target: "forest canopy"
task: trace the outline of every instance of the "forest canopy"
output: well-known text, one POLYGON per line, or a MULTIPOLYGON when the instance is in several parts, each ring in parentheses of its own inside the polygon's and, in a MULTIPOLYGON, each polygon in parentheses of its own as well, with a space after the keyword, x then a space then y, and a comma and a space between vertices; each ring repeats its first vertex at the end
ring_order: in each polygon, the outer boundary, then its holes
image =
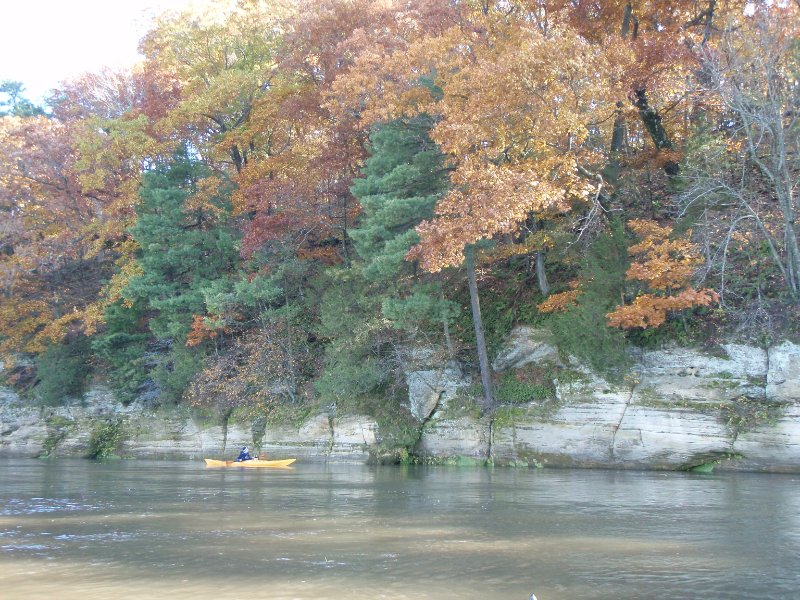
POLYGON ((800 296, 800 249, 796 214, 800 164, 800 2, 784 0, 521 0, 298 0, 239 0, 224 8, 163 14, 139 43, 143 61, 131 70, 89 73, 60 85, 40 107, 27 100, 20 82, 0 84, 0 351, 12 383, 34 401, 57 404, 96 377, 110 382, 121 400, 264 411, 326 403, 368 403, 377 412, 402 406, 401 381, 409 347, 434 348, 444 360, 458 359, 481 376, 480 408, 493 410, 497 380, 489 366, 501 340, 516 323, 550 329, 561 349, 608 373, 620 368, 630 345, 715 342, 737 338, 760 344, 795 334, 800 296))

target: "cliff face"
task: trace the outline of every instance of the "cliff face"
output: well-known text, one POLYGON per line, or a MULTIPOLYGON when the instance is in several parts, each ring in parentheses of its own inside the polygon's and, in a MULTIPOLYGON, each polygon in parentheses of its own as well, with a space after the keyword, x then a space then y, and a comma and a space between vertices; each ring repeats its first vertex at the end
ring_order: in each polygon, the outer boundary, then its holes
POLYGON ((477 440, 469 452, 474 456, 491 456, 495 463, 622 468, 681 469, 710 464, 729 469, 800 472, 800 347, 788 342, 767 350, 734 344, 723 346, 718 356, 684 348, 640 352, 623 383, 611 383, 579 364, 561 360, 555 349, 547 344, 545 333, 525 328, 517 328, 493 365, 498 372, 519 369, 529 364, 550 363, 555 379, 556 401, 547 400, 510 409, 501 407, 492 423, 485 423, 480 434, 465 426, 465 437, 452 431, 456 423, 446 420, 434 423, 423 437, 422 451, 438 455, 461 450, 464 438, 477 440), (462 440, 462 444, 447 442, 451 439, 462 440))
MULTIPOLYGON (((638 353, 629 374, 620 382, 609 382, 571 359, 560 357, 542 332, 520 326, 512 334, 492 366, 500 373, 513 373, 534 367, 547 370, 555 397, 500 408, 490 417, 476 417, 463 407, 470 382, 456 364, 436 365, 425 351, 414 353, 406 373, 411 411, 419 423, 419 438, 411 453, 433 461, 461 458, 520 466, 573 466, 607 468, 682 469, 714 464, 717 468, 777 472, 800 472, 800 346, 787 342, 767 350, 734 344, 723 346, 716 356, 685 348, 638 353)), ((248 423, 208 424, 186 412, 151 412, 134 405, 121 408, 108 390, 96 387, 79 405, 54 409, 26 408, 10 390, 0 391, 0 456, 37 456, 50 451, 58 455, 85 455, 96 424, 114 420, 125 431, 121 454, 136 457, 192 457, 233 455, 241 444, 255 445, 268 455, 359 462, 381 453, 386 445, 377 422, 367 416, 319 414, 298 426, 266 427, 248 423)))

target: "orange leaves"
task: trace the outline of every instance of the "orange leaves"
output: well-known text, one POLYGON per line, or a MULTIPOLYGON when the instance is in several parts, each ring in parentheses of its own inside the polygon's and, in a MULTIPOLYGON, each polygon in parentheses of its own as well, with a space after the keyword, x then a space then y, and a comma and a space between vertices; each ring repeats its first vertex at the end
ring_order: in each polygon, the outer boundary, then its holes
POLYGON ((301 260, 318 262, 324 265, 329 266, 340 264, 342 260, 335 247, 328 246, 320 246, 316 247, 299 247, 295 255, 301 260))
POLYGON ((691 232, 672 238, 673 229, 669 226, 662 226, 653 221, 645 220, 632 220, 627 224, 641 240, 629 248, 628 253, 635 259, 625 274, 628 280, 641 281, 653 292, 639 295, 632 304, 620 306, 607 315, 609 326, 625 329, 658 327, 666 321, 668 313, 698 306, 707 306, 719 300, 718 294, 710 289, 695 290, 690 284, 690 279, 703 260, 698 254, 697 246, 690 241, 691 232))
POLYGON ((417 229, 423 241, 409 251, 409 258, 418 259, 426 271, 437 272, 446 267, 459 265, 463 260, 464 245, 502 233, 514 233, 532 211, 554 214, 568 211, 570 206, 566 190, 556 182, 540 179, 539 174, 528 169, 526 165, 517 166, 485 164, 473 158, 462 164, 461 169, 452 176, 458 182, 463 182, 438 203, 434 220, 423 222, 417 229))
POLYGON ((690 241, 691 232, 679 237, 671 239, 672 227, 662 227, 653 221, 643 220, 633 220, 628 223, 629 228, 635 232, 641 241, 629 248, 629 255, 638 259, 632 263, 626 274, 628 279, 645 282, 651 289, 658 290, 677 289, 685 286, 695 271, 704 261, 697 253, 697 246, 690 241))
POLYGON ((536 231, 529 235, 520 243, 511 243, 497 246, 489 250, 485 250, 480 254, 479 259, 480 264, 490 264, 516 256, 533 254, 539 251, 552 249, 557 244, 552 235, 544 231, 536 231))
POLYGON ((219 356, 204 371, 197 375, 187 391, 186 397, 193 406, 216 406, 221 408, 258 407, 262 415, 274 404, 287 398, 296 401, 302 399, 307 391, 294 386, 296 374, 310 367, 312 357, 302 345, 303 335, 284 321, 279 321, 247 332, 235 339, 225 353, 219 356), (292 341, 286 342, 292 336, 296 338, 292 341))
POLYGON ((582 293, 580 289, 575 289, 550 295, 545 301, 537 305, 538 310, 543 313, 563 312, 572 306, 577 305, 577 299, 582 293))
POLYGON ((698 306, 707 306, 718 301, 719 297, 717 293, 709 289, 696 290, 689 288, 673 296, 657 296, 648 294, 637 297, 633 304, 622 306, 607 315, 609 326, 625 329, 642 328, 654 328, 663 324, 666 320, 668 313, 698 306))
POLYGON ((579 175, 577 163, 597 160, 586 143, 591 127, 597 128, 614 111, 618 93, 613 88, 617 77, 600 45, 592 45, 567 26, 540 28, 531 25, 530 14, 523 9, 506 13, 492 9, 487 12, 465 10, 460 24, 433 35, 419 35, 402 53, 389 56, 369 52, 358 59, 349 73, 333 87, 339 98, 358 85, 361 115, 369 119, 424 112, 436 118, 431 137, 452 160, 451 192, 437 204, 435 218, 418 226, 421 241, 408 255, 419 260, 424 270, 432 272, 461 264, 465 245, 515 232, 532 213, 544 218, 563 214, 596 193, 595 182, 588 182, 579 175), (421 84, 425 77, 432 77, 434 89, 421 84))
POLYGON ((0 318, 0 336, 3 348, 36 352, 43 348, 47 338, 59 340, 69 328, 75 328, 81 308, 92 300, 85 296, 88 290, 95 291, 107 275, 93 258, 104 241, 99 234, 107 217, 107 196, 101 193, 86 193, 77 175, 76 154, 77 140, 82 130, 82 123, 65 123, 42 117, 20 119, 7 117, 0 120, 0 213, 4 215, 0 222, 0 293, 6 296, 0 303, 4 313, 0 318))
POLYGON ((189 334, 187 336, 186 346, 191 347, 197 346, 206 341, 214 339, 218 337, 220 332, 229 333, 229 329, 225 324, 223 317, 193 315, 193 320, 191 325, 189 334))

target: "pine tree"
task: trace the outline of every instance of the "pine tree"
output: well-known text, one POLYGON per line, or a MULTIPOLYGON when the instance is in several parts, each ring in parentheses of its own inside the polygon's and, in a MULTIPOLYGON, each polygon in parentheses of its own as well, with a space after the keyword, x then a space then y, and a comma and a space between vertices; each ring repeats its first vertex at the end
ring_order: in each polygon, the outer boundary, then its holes
POLYGON ((140 192, 141 203, 137 210, 137 221, 130 231, 139 247, 137 261, 142 273, 131 278, 122 294, 129 305, 142 308, 148 317, 148 329, 161 348, 168 347, 169 351, 158 364, 152 365, 151 375, 159 384, 163 394, 173 400, 178 400, 185 386, 202 364, 202 348, 188 349, 185 344, 194 316, 206 314, 206 294, 215 289, 219 281, 229 276, 239 260, 234 237, 226 222, 230 210, 225 195, 199 200, 199 183, 208 173, 204 165, 183 153, 177 155, 170 164, 145 174, 140 192))
POLYGON ((444 298, 440 285, 422 279, 416 262, 406 260, 407 251, 420 240, 415 228, 420 222, 433 216, 433 207, 448 187, 448 170, 445 157, 428 135, 432 122, 429 117, 421 116, 411 119, 394 121, 377 128, 371 136, 371 156, 366 163, 362 178, 356 181, 351 189, 362 205, 363 213, 360 223, 351 233, 356 251, 363 261, 361 268, 365 280, 375 285, 383 294, 382 313, 399 329, 413 330, 421 324, 443 321, 446 325, 456 307, 444 298))
POLYGON ((188 207, 188 200, 197 192, 199 180, 207 174, 203 165, 184 156, 178 156, 168 167, 145 174, 140 194, 142 202, 137 211, 138 220, 130 232, 141 249, 136 260, 144 273, 131 279, 123 295, 131 301, 143 300, 153 312, 149 324, 151 332, 158 338, 172 338, 184 342, 194 314, 205 314, 204 292, 233 269, 238 260, 232 233, 225 225, 225 214, 228 210, 226 198, 214 198, 217 215, 207 207, 188 207))
POLYGON ((619 301, 625 290, 625 273, 630 263, 627 254, 627 243, 622 223, 614 219, 610 224, 608 230, 597 237, 583 258, 573 290, 554 295, 538 307, 544 312, 559 312, 549 321, 558 345, 562 350, 587 362, 599 372, 611 374, 627 363, 626 344, 625 336, 620 330, 608 327, 607 314, 619 301), (563 305, 559 308, 559 295, 563 298, 563 305))
POLYGON ((405 120, 397 120, 377 127, 370 136, 370 158, 366 161, 361 178, 355 181, 351 190, 362 206, 363 212, 357 225, 350 232, 358 258, 349 269, 328 269, 319 308, 320 322, 319 335, 327 340, 325 367, 315 386, 321 396, 339 401, 343 393, 363 396, 391 383, 393 377, 399 376, 391 342, 402 332, 413 333, 422 328, 429 330, 445 325, 446 330, 455 306, 445 299, 440 285, 423 277, 416 264, 405 259, 409 248, 420 241, 414 227, 424 219, 431 218, 436 201, 445 190, 448 182, 445 158, 428 135, 432 122, 423 116, 405 120))
POLYGON ((358 227, 351 232, 356 251, 363 260, 365 277, 372 281, 381 281, 408 274, 413 267, 403 260, 409 248, 419 240, 414 227, 423 220, 433 216, 433 208, 438 198, 447 187, 447 171, 445 167, 445 158, 428 136, 431 123, 429 118, 419 117, 411 120, 395 121, 378 128, 371 136, 371 156, 366 162, 362 178, 356 181, 350 190, 360 202, 364 212, 358 227))

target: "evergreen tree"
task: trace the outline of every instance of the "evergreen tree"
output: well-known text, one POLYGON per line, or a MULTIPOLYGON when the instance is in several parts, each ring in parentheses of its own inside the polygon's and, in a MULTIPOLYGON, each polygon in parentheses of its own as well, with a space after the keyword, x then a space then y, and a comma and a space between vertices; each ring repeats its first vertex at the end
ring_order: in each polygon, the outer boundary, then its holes
POLYGON ((208 174, 201 163, 179 155, 169 167, 145 174, 140 194, 142 201, 137 211, 138 219, 131 233, 141 249, 137 258, 142 274, 131 279, 124 294, 130 300, 142 300, 153 312, 148 325, 155 337, 184 341, 194 314, 205 314, 204 292, 233 269, 237 262, 237 254, 231 230, 224 225, 229 208, 226 197, 213 199, 215 211, 206 206, 189 208, 186 203, 197 190, 198 181, 208 174))
POLYGON ((352 397, 363 396, 381 387, 389 378, 389 369, 382 362, 388 333, 384 320, 380 318, 380 297, 372 293, 358 269, 340 269, 329 269, 324 278, 325 290, 322 294, 319 308, 320 320, 318 334, 326 340, 324 369, 314 386, 320 397, 327 401, 343 402, 352 397))
POLYGON ((416 264, 404 260, 409 248, 420 240, 414 228, 424 219, 432 217, 436 201, 445 190, 448 182, 445 158, 427 134, 432 124, 429 117, 422 116, 412 119, 394 121, 376 128, 371 135, 371 156, 366 162, 361 178, 354 182, 351 191, 361 204, 363 211, 358 226, 349 232, 359 258, 350 269, 330 269, 324 279, 319 311, 321 322, 318 334, 327 341, 325 367, 315 386, 321 397, 339 401, 344 394, 366 395, 390 383, 398 366, 391 342, 397 338, 400 331, 413 332, 421 328, 439 328, 443 322, 446 331, 455 306, 444 298, 440 283, 422 279, 416 264))
POLYGON ((37 383, 35 390, 35 396, 44 406, 58 406, 67 398, 79 396, 83 393, 89 372, 87 363, 88 347, 88 339, 82 336, 65 339, 64 342, 50 345, 47 350, 36 357, 37 383))
MULTIPOLYGON (((176 156, 170 164, 145 174, 140 192, 141 203, 137 210, 138 219, 131 232, 139 247, 137 259, 141 274, 131 278, 123 292, 128 304, 146 313, 148 329, 161 348, 170 348, 161 361, 149 361, 150 375, 156 380, 166 399, 178 400, 188 381, 202 365, 201 349, 187 349, 185 345, 194 315, 206 315, 206 295, 218 289, 220 281, 228 277, 237 264, 238 258, 234 237, 226 223, 230 208, 226 196, 195 201, 199 181, 209 173, 204 165, 183 153, 176 156)), ((107 343, 115 346, 112 338, 107 343)))
POLYGON ((419 240, 414 227, 424 219, 431 218, 436 201, 447 186, 447 173, 444 156, 427 135, 432 123, 426 116, 406 121, 395 121, 378 128, 371 136, 371 156, 367 161, 361 179, 355 181, 351 190, 363 207, 363 215, 358 227, 351 232, 355 248, 364 263, 363 272, 369 281, 384 281, 408 273, 411 267, 404 259, 409 248, 419 240))
POLYGON ((106 330, 92 339, 92 351, 108 364, 111 383, 121 401, 126 404, 134 400, 141 387, 148 377, 146 350, 150 337, 144 325, 144 310, 141 302, 128 306, 118 302, 108 306, 105 311, 106 330))
POLYGON ((425 322, 448 322, 456 307, 444 299, 440 282, 434 283, 422 280, 416 263, 404 260, 409 248, 420 240, 415 228, 421 221, 432 217, 435 204, 448 185, 446 158, 427 134, 432 125, 430 117, 421 116, 413 119, 395 121, 378 128, 371 136, 371 156, 366 163, 362 178, 356 181, 351 189, 362 205, 363 213, 360 223, 351 233, 356 251, 363 261, 361 267, 364 278, 381 291, 383 316, 391 320, 394 326, 401 329, 413 329, 425 322))
POLYGON ((618 219, 610 223, 609 230, 600 234, 589 249, 580 266, 578 277, 581 293, 578 297, 576 304, 563 313, 553 316, 550 322, 558 347, 588 363, 601 373, 612 374, 627 363, 625 335, 620 329, 608 327, 607 316, 618 304, 625 290, 625 274, 630 262, 627 253, 627 243, 623 225, 618 219))
POLYGON ((24 87, 22 83, 10 80, 0 81, 0 117, 7 116, 25 117, 42 116, 46 115, 44 109, 24 97, 24 87))

